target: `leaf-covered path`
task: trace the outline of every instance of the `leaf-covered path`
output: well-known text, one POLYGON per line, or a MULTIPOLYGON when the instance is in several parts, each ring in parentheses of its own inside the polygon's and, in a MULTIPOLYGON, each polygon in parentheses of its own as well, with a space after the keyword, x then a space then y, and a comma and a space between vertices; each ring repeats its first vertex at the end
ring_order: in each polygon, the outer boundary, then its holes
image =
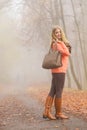
MULTIPOLYGON (((87 122, 82 119, 76 117, 69 113, 68 114, 70 118, 68 119, 70 120, 54 120, 56 121, 50 120, 46 120, 42 118, 43 109, 43 105, 44 105, 39 99, 38 97, 35 97, 35 90, 33 94, 31 91, 31 89, 28 90, 30 91, 19 94, 20 93, 14 94, 10 94, 5 96, 0 99, 0 130, 87 130, 87 122)), ((39 90, 38 92, 40 92, 39 90)))

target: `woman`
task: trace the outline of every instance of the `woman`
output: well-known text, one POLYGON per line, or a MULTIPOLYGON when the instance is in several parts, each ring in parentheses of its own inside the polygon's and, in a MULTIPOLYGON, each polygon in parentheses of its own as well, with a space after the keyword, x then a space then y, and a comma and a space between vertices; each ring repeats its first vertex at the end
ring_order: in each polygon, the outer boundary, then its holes
POLYGON ((61 118, 62 119, 68 119, 68 117, 61 112, 62 96, 63 89, 65 80, 65 76, 68 64, 68 59, 70 55, 71 51, 71 47, 67 39, 66 38, 64 33, 62 29, 58 26, 56 27, 54 27, 52 31, 52 41, 51 45, 52 49, 58 49, 58 51, 60 51, 62 55, 62 67, 52 69, 51 71, 52 73, 52 82, 50 91, 46 99, 45 105, 45 109, 43 114, 43 118, 47 118, 52 119, 52 120, 61 118), (56 112, 55 117, 51 114, 51 109, 53 102, 54 99, 55 108, 56 112), (55 100, 54 98, 55 96, 55 100))

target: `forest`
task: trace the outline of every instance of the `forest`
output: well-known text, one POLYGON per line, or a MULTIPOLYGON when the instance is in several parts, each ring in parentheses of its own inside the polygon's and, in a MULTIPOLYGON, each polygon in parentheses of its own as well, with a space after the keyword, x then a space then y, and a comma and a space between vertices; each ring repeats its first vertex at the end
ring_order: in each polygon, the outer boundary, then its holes
POLYGON ((67 87, 71 88, 75 88, 80 90, 85 89, 87 88, 87 59, 86 55, 87 51, 87 38, 86 34, 87 26, 86 22, 87 20, 87 1, 85 0, 75 0, 77 1, 71 0, 26 0, 1 0, 0 3, 0 22, 1 20, 0 29, 0 63, 0 73, 1 73, 0 77, 0 81, 2 85, 7 84, 22 86, 27 86, 34 83, 40 83, 38 82, 45 83, 43 82, 49 83, 50 79, 50 72, 42 69, 41 67, 43 58, 45 54, 48 50, 50 45, 51 39, 51 34, 52 28, 54 25, 58 25, 62 27, 63 28, 68 39, 72 47, 72 51, 71 55, 69 59, 69 67, 67 72, 66 85, 67 87))

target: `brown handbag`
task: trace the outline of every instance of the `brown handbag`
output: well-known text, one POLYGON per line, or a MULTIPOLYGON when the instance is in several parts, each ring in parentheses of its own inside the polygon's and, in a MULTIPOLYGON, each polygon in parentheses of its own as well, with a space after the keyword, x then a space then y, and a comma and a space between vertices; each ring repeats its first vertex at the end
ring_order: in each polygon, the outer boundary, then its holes
POLYGON ((44 60, 43 58, 42 68, 46 69, 50 69, 57 68, 62 66, 62 54, 57 50, 53 50, 50 46, 50 48, 49 52, 45 55, 44 60))

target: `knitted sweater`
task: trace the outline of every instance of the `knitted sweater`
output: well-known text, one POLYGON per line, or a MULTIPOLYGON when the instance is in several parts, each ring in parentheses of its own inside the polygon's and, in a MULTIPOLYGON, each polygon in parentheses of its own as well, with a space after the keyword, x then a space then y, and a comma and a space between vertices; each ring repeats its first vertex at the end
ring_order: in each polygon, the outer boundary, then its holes
POLYGON ((54 73, 66 73, 68 64, 68 59, 70 55, 70 54, 67 47, 66 46, 62 41, 60 44, 60 42, 56 44, 54 42, 52 46, 53 49, 57 48, 62 54, 62 67, 51 69, 51 72, 54 73))

